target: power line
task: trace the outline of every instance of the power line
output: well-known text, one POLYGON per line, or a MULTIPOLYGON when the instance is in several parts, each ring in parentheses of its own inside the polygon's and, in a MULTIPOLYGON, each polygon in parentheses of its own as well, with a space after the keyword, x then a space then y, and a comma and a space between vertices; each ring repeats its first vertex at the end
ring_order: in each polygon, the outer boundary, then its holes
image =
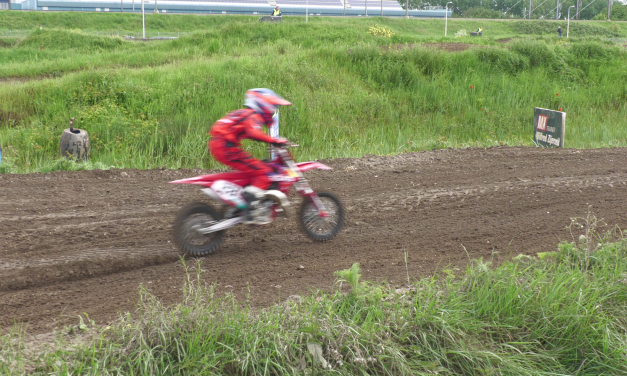
POLYGON ((588 7, 597 0, 592 0, 588 5, 583 8, 579 10, 579 13, 584 10, 588 7))
MULTIPOLYGON (((540 9, 543 4, 547 2, 545 1, 549 1, 548 0, 544 0, 539 6, 534 7, 534 11, 536 9, 540 9)), ((531 12, 531 9, 529 9, 529 12, 531 12)), ((543 15, 542 17, 544 17, 543 15)))
POLYGON ((542 5, 548 1, 549 0, 544 0, 540 5, 534 8, 535 9, 539 9, 542 5))
MULTIPOLYGON (((579 10, 579 14, 580 13, 595 2, 597 0, 592 0, 590 3, 581 9, 579 10)), ((545 17, 553 12, 557 9, 557 8, 558 7, 554 8, 543 16, 544 17, 545 17)), ((545 2, 549 0, 545 0, 541 5, 545 2)), ((575 17, 575 13, 571 18, 575 17)))
POLYGON ((519 1, 510 7, 506 10, 505 10, 504 14, 505 14, 511 9, 517 5, 522 1, 524 0, 519 0, 519 1))
POLYGON ((558 6, 555 7, 557 8, 554 8, 550 11, 546 13, 546 14, 542 16, 543 18, 547 16, 549 14, 550 14, 558 8, 558 6))

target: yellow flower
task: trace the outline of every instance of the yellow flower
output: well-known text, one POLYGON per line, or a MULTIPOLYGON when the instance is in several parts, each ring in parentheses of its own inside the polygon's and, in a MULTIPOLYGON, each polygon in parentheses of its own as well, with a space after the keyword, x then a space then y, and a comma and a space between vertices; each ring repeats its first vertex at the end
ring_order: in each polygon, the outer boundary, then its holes
POLYGON ((374 36, 382 36, 387 38, 391 38, 394 34, 390 29, 377 25, 373 26, 369 26, 368 33, 374 36))

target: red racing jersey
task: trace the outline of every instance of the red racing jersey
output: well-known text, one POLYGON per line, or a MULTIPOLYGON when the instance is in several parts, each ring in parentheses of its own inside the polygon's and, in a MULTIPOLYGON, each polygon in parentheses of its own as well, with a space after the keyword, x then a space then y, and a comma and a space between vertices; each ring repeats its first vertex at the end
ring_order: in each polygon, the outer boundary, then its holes
POLYGON ((236 147, 241 146, 241 141, 245 139, 252 139, 268 143, 272 143, 277 140, 263 132, 263 127, 265 123, 261 115, 257 114, 254 110, 246 108, 234 111, 226 115, 214 123, 210 130, 209 134, 214 138, 222 138, 231 143, 236 147))

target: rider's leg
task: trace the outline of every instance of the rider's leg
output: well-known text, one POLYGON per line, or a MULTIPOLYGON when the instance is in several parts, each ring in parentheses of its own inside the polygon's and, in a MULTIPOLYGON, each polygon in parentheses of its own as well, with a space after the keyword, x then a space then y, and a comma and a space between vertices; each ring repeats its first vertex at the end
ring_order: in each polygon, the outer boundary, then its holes
POLYGON ((251 157, 251 158, 245 160, 246 164, 250 167, 249 172, 252 176, 251 184, 243 189, 242 195, 247 204, 245 216, 246 216, 246 222, 251 223, 255 223, 255 219, 250 212, 255 208, 257 203, 263 198, 266 191, 270 185, 268 174, 272 172, 272 169, 264 163, 251 157))
POLYGON ((235 169, 247 173, 251 178, 251 185, 247 187, 243 190, 243 197, 246 202, 247 206, 244 210, 245 212, 246 222, 253 223, 254 219, 251 214, 251 210, 256 202, 262 197, 265 190, 269 188, 270 184, 268 175, 273 172, 272 168, 265 163, 253 157, 248 153, 239 148, 233 147, 227 147, 217 150, 212 149, 212 153, 218 161, 235 169))

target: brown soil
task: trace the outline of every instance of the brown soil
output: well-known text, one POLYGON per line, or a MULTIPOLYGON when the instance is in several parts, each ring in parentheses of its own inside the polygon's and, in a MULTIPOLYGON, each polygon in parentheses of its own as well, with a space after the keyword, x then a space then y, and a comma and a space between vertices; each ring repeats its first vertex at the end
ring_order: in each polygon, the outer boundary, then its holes
MULTIPOLYGON (((591 204, 596 215, 612 225, 627 229, 627 148, 585 150, 506 148, 444 150, 395 156, 330 160, 334 170, 308 172, 313 187, 338 193, 348 210, 345 230, 329 243, 313 243, 301 232, 294 219, 279 219, 277 223, 259 228, 240 227, 229 230, 222 246, 216 253, 201 259, 204 279, 244 300, 249 294, 253 305, 268 305, 292 294, 306 294, 312 289, 331 290, 334 279, 333 272, 361 262, 364 280, 385 280, 400 285, 448 266, 463 267, 470 258, 493 258, 497 263, 519 253, 530 254, 553 250, 559 241, 572 239, 568 228, 571 217, 584 216, 591 204)), ((208 171, 174 170, 101 170, 95 171, 0 176, 0 327, 6 330, 16 321, 28 323, 27 332, 40 333, 78 323, 78 314, 86 313, 100 324, 116 319, 119 312, 133 311, 141 283, 169 304, 180 300, 185 273, 170 232, 177 210, 190 201, 204 199, 196 187, 166 184, 171 180, 194 176, 208 171)))

